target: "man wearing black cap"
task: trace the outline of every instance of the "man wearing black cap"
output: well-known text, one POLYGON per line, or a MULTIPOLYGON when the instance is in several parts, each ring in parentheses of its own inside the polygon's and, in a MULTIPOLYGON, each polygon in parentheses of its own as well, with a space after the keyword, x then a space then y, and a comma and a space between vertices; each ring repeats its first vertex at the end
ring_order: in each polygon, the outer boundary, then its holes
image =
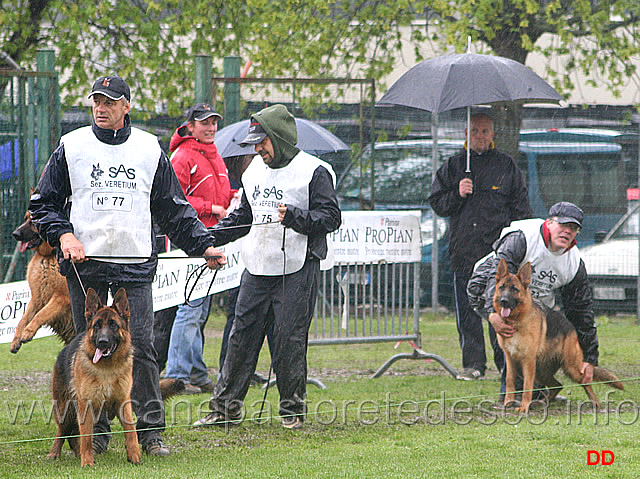
POLYGON ((243 404, 266 332, 272 326, 270 343, 273 367, 280 396, 280 412, 285 428, 301 428, 305 417, 307 336, 313 314, 317 292, 321 259, 326 257, 328 248, 326 235, 341 226, 341 215, 334 187, 335 175, 330 165, 298 149, 295 119, 283 105, 273 105, 252 116, 249 133, 243 143, 255 145, 257 155, 242 175, 244 191, 239 207, 211 230, 217 247, 245 235, 241 252, 245 270, 242 274, 234 321, 220 378, 209 404, 212 412, 196 422, 195 426, 225 425, 229 421, 241 420, 243 404))
MULTIPOLYGON (((67 277, 75 329, 78 334, 86 329, 85 308, 85 291, 91 286, 106 304, 108 292, 114 293, 120 287, 125 287, 131 312, 129 327, 134 345, 132 403, 137 418, 138 437, 143 450, 150 455, 165 456, 171 452, 163 443, 161 433, 165 423, 153 342, 152 284, 157 264, 157 254, 152 221, 168 234, 172 242, 190 255, 205 256, 209 268, 217 268, 226 263, 224 255, 213 246, 213 240, 192 207, 186 200, 168 159, 161 149, 155 136, 131 126, 129 85, 117 75, 98 78, 89 96, 93 102, 93 124, 70 132, 61 138, 60 145, 52 155, 31 198, 29 209, 40 234, 59 250, 60 272, 67 277)), ((94 435, 94 452, 106 451, 110 434, 94 435)), ((109 421, 103 416, 96 425, 95 432, 109 432, 109 421)))
MULTIPOLYGON (((592 304, 592 293, 587 276, 585 265, 576 246, 576 238, 582 226, 584 215, 580 207, 568 202, 558 202, 551 207, 547 219, 533 219, 516 221, 502 231, 500 238, 493 245, 494 251, 477 263, 468 285, 469 302, 479 314, 489 320, 497 333, 509 338, 515 330, 493 310, 492 300, 495 289, 497 264, 501 258, 505 259, 510 272, 516 274, 525 263, 530 262, 532 267, 530 289, 534 299, 549 308, 559 307, 556 303, 556 292, 560 295, 563 312, 576 329, 579 342, 584 354, 583 383, 590 383, 593 379, 593 367, 598 363, 598 340, 592 304)), ((506 377, 503 373, 503 386, 506 377)))

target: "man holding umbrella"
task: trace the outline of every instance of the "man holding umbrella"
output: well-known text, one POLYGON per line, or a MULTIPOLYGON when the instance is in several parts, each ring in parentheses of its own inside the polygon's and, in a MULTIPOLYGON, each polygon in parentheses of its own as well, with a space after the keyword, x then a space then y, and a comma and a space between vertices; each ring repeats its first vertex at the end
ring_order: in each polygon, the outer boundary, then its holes
MULTIPOLYGON (((508 226, 512 221, 530 217, 531 213, 526 185, 522 174, 511 157, 495 149, 493 123, 487 114, 476 114, 471 117, 470 128, 465 134, 469 141, 464 150, 454 155, 437 170, 428 201, 437 215, 449 218, 449 251, 454 278, 454 290, 456 302, 456 318, 462 352, 463 370, 457 379, 470 380, 483 378, 486 368, 486 359, 482 319, 470 307, 467 296, 467 284, 475 263, 490 252, 503 227, 508 226), (466 148, 470 149, 470 172, 467 171, 467 154, 466 148)), ((504 368, 504 356, 497 342, 494 328, 489 324, 490 339, 494 350, 494 360, 499 371, 504 368)))

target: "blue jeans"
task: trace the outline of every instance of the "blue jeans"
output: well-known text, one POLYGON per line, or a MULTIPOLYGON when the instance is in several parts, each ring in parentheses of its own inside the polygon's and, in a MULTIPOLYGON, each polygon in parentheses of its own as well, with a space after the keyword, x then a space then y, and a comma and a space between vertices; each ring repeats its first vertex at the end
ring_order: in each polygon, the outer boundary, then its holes
POLYGON ((201 327, 208 319, 211 296, 193 301, 194 306, 184 304, 179 306, 176 314, 170 337, 166 370, 165 377, 180 379, 187 383, 202 386, 209 383, 208 370, 203 358, 203 345, 201 327))

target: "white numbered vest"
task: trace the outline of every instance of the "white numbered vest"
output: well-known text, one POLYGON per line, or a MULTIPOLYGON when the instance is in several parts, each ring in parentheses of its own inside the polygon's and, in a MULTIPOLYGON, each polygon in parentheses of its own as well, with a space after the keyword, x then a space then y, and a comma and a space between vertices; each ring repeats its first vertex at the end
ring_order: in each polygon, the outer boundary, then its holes
POLYGON ((100 257, 100 261, 123 263, 140 263, 146 261, 152 253, 152 229, 150 207, 151 188, 161 154, 161 150, 156 137, 133 127, 127 141, 119 145, 110 145, 97 140, 90 126, 78 129, 62 137, 61 142, 64 146, 72 192, 70 220, 74 228, 74 234, 83 244, 86 255, 100 257))
POLYGON ((513 231, 521 230, 525 235, 527 246, 525 256, 520 266, 530 261, 532 268, 532 273, 530 287, 533 296, 551 309, 555 304, 555 296, 553 291, 567 284, 573 280, 578 270, 580 262, 580 254, 576 245, 564 253, 553 253, 545 245, 541 233, 541 226, 545 220, 539 219, 529 219, 512 222, 510 226, 503 229, 501 237, 513 231))
POLYGON ((252 208, 254 225, 243 241, 241 254, 245 267, 251 274, 269 276, 294 273, 302 268, 307 256, 307 236, 296 232, 290 228, 285 228, 278 222, 278 207, 281 203, 307 210, 309 209, 309 184, 317 167, 322 166, 329 171, 335 184, 335 175, 330 165, 316 157, 304 152, 300 151, 287 166, 277 169, 269 168, 257 154, 243 175, 242 180, 246 196, 252 208), (285 235, 283 252, 283 231, 285 235))

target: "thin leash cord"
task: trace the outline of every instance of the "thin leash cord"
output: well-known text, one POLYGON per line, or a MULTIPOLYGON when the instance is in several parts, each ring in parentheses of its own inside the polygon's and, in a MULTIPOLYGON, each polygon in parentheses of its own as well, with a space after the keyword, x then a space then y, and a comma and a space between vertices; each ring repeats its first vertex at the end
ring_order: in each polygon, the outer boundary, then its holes
POLYGON ((85 299, 87 295, 85 288, 81 279, 79 273, 75 264, 73 261, 70 261, 72 265, 74 270, 80 286, 83 292, 85 299))
MULTIPOLYGON (((186 304, 192 307, 198 307, 203 304, 210 292, 218 272, 218 270, 216 270, 205 295, 200 303, 196 304, 190 302, 191 296, 198 282, 204 273, 206 264, 197 268, 188 275, 185 287, 185 291, 184 296, 186 304), (198 274, 193 284, 190 291, 188 291, 189 283, 194 274, 198 274)), ((131 259, 143 259, 147 260, 151 259, 147 257, 127 256, 105 256, 95 255, 85 257, 88 259, 98 260, 105 259, 118 259, 122 260, 131 259)), ((216 228, 222 230, 244 228, 255 226, 261 226, 280 223, 276 222, 253 223, 248 225, 231 226, 216 228)), ((85 297, 87 293, 76 266, 74 262, 70 261, 85 297)), ((163 257, 158 257, 158 259, 185 259, 184 256, 165 256, 163 257)), ((203 259, 209 260, 208 256, 203 259)), ((207 229, 211 232, 211 227, 207 229)), ((283 239, 283 248, 284 246, 284 237, 283 239)), ((185 257, 190 258, 191 256, 185 257)))
MULTIPOLYGON (((286 263, 286 254, 285 245, 286 233, 286 229, 287 228, 283 227, 283 234, 281 250, 283 254, 283 261, 282 284, 282 297, 285 298, 285 285, 286 263)), ((263 398, 258 416, 259 420, 262 416, 263 409, 266 402, 268 392, 270 385, 273 368, 273 358, 271 358, 269 371, 264 393, 263 398)), ((275 317, 269 322, 270 323, 265 325, 265 334, 268 334, 269 330, 273 324, 275 317)))
POLYGON ((184 295, 185 299, 185 304, 193 308, 201 306, 206 300, 210 293, 212 287, 215 281, 217 274, 219 270, 217 268, 215 271, 213 277, 201 302, 195 304, 190 301, 191 296, 198 282, 208 267, 207 264, 205 264, 198 267, 188 275, 187 279, 186 279, 184 295), (189 284, 191 280, 197 273, 197 276, 191 287, 191 289, 187 292, 189 284))

